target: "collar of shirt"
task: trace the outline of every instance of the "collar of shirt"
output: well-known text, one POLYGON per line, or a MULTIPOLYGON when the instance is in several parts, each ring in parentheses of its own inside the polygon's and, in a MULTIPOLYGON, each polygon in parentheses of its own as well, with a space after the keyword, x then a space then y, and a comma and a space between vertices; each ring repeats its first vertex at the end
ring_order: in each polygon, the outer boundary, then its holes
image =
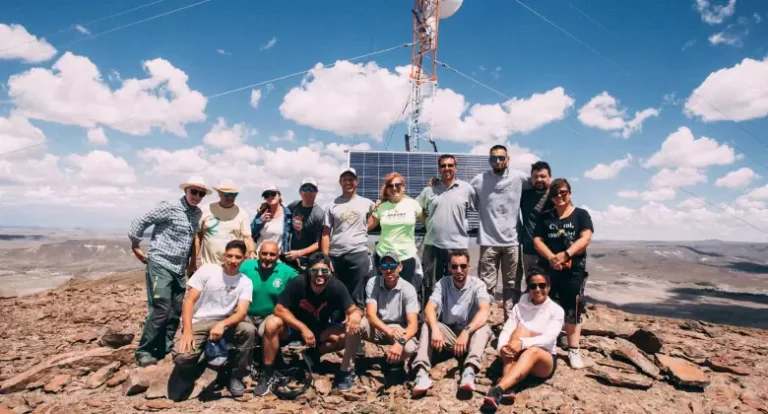
POLYGON ((383 276, 381 276, 379 284, 380 284, 380 287, 386 291, 390 291, 401 290, 402 286, 402 279, 398 278, 397 284, 391 289, 387 289, 386 285, 385 284, 385 280, 383 276))
POLYGON ((182 196, 180 199, 180 202, 182 206, 185 210, 193 210, 197 207, 193 206, 189 205, 189 204, 186 199, 186 196, 182 196))
POLYGON ((454 281, 453 281, 452 276, 449 283, 449 284, 452 289, 456 291, 460 291, 467 290, 470 286, 470 276, 467 276, 464 286, 461 288, 457 288, 454 281))
POLYGON ((502 175, 498 175, 491 169, 489 172, 491 175, 497 179, 507 178, 509 175, 509 167, 506 167, 502 175))

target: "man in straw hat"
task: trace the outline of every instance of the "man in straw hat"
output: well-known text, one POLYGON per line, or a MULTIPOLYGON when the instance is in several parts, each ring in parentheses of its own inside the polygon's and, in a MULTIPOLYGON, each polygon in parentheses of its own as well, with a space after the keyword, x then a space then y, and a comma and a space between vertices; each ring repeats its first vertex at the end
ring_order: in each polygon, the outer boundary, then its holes
POLYGON ((245 211, 235 204, 236 199, 239 193, 239 187, 231 180, 223 180, 215 189, 219 196, 219 201, 211 203, 203 212, 200 222, 198 236, 195 240, 195 252, 194 256, 197 260, 199 252, 200 262, 195 264, 195 268, 209 263, 219 265, 223 264, 224 249, 228 242, 235 240, 242 240, 246 245, 248 251, 246 258, 256 258, 248 217, 245 211))
POLYGON ((212 194, 200 176, 193 176, 179 186, 185 193, 179 199, 162 202, 150 211, 134 219, 129 230, 133 253, 141 262, 146 264, 146 281, 149 311, 144 326, 142 336, 136 351, 137 363, 141 366, 153 365, 171 351, 175 333, 179 323, 186 282, 185 272, 192 256, 193 242, 199 228, 199 224, 202 213, 198 205, 206 195, 212 194), (149 226, 154 226, 148 255, 144 253, 139 246, 146 230, 149 226))

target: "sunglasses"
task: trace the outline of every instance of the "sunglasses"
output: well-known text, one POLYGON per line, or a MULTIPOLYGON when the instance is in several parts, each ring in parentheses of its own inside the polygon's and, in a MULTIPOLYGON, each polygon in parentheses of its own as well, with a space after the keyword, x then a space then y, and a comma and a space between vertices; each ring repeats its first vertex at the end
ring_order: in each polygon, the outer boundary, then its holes
POLYGON ((455 164, 441 164, 440 163, 439 168, 443 169, 456 167, 455 166, 455 164))
POLYGON ((267 191, 268 192, 264 192, 262 195, 264 199, 268 199, 276 196, 277 194, 277 192, 271 191, 267 191))
POLYGON ((558 191, 556 194, 552 195, 552 198, 563 197, 567 196, 570 192, 567 190, 560 190, 562 191, 558 191))
POLYGON ((330 273, 330 269, 326 268, 313 268, 309 270, 313 275, 317 275, 321 274, 323 275, 327 275, 330 273))
POLYGON ((392 189, 400 189, 404 186, 403 185, 402 183, 391 183, 387 185, 387 188, 392 189))
POLYGON ((189 192, 191 195, 195 196, 204 197, 206 196, 206 192, 203 190, 194 189, 190 189, 189 192))
POLYGON ((548 286, 548 284, 546 283, 531 283, 533 284, 528 284, 529 291, 530 290, 534 290, 538 289, 541 290, 545 290, 548 286))
POLYGON ((467 264, 452 264, 450 265, 451 269, 455 270, 459 268, 463 269, 461 270, 466 270, 468 266, 467 264))
POLYGON ((309 185, 305 185, 307 186, 302 186, 300 187, 300 191, 313 193, 317 192, 317 188, 314 188, 316 187, 309 185))
POLYGON ((396 263, 381 263, 380 266, 382 270, 395 270, 398 266, 398 264, 396 263))
POLYGON ((235 192, 225 192, 227 193, 222 193, 223 196, 229 198, 233 198, 237 197, 239 193, 235 192))
POLYGON ((506 160, 506 156, 491 156, 490 158, 489 156, 489 161, 492 163, 500 163, 506 160))

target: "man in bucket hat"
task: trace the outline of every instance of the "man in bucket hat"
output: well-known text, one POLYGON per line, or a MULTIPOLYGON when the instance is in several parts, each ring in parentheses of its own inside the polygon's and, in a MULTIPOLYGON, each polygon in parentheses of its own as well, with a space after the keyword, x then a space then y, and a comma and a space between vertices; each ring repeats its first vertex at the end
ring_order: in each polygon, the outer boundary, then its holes
POLYGON ((195 240, 195 258, 200 260, 196 265, 213 264, 219 265, 223 264, 224 247, 232 240, 242 240, 247 248, 246 258, 255 258, 256 255, 248 217, 246 211, 234 203, 239 193, 239 187, 231 180, 223 180, 218 186, 214 187, 219 196, 219 201, 211 203, 207 209, 203 209, 203 213, 200 223, 200 228, 198 236, 195 240))
POLYGON ((146 282, 149 312, 146 319, 140 341, 136 353, 137 363, 141 366, 153 365, 171 351, 176 330, 179 324, 186 283, 185 273, 192 255, 194 239, 199 229, 199 223, 202 213, 198 205, 206 195, 212 194, 201 177, 193 176, 179 186, 185 193, 179 199, 161 202, 155 208, 133 220, 128 234, 132 244, 133 253, 141 262, 146 264, 146 282), (146 255, 139 247, 145 231, 149 226, 154 226, 149 251, 146 255))

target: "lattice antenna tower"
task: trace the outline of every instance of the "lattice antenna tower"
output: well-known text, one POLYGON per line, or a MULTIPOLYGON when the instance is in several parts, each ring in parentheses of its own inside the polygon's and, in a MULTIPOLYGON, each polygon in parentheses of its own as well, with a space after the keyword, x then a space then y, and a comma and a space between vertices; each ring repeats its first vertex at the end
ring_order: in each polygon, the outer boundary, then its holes
POLYGON ((434 95, 437 82, 437 48, 439 16, 441 0, 414 0, 413 17, 413 40, 410 79, 411 87, 409 102, 408 128, 405 140, 406 151, 417 152, 421 141, 429 142, 436 153, 436 147, 432 137, 431 118, 425 114, 425 100, 434 95))

